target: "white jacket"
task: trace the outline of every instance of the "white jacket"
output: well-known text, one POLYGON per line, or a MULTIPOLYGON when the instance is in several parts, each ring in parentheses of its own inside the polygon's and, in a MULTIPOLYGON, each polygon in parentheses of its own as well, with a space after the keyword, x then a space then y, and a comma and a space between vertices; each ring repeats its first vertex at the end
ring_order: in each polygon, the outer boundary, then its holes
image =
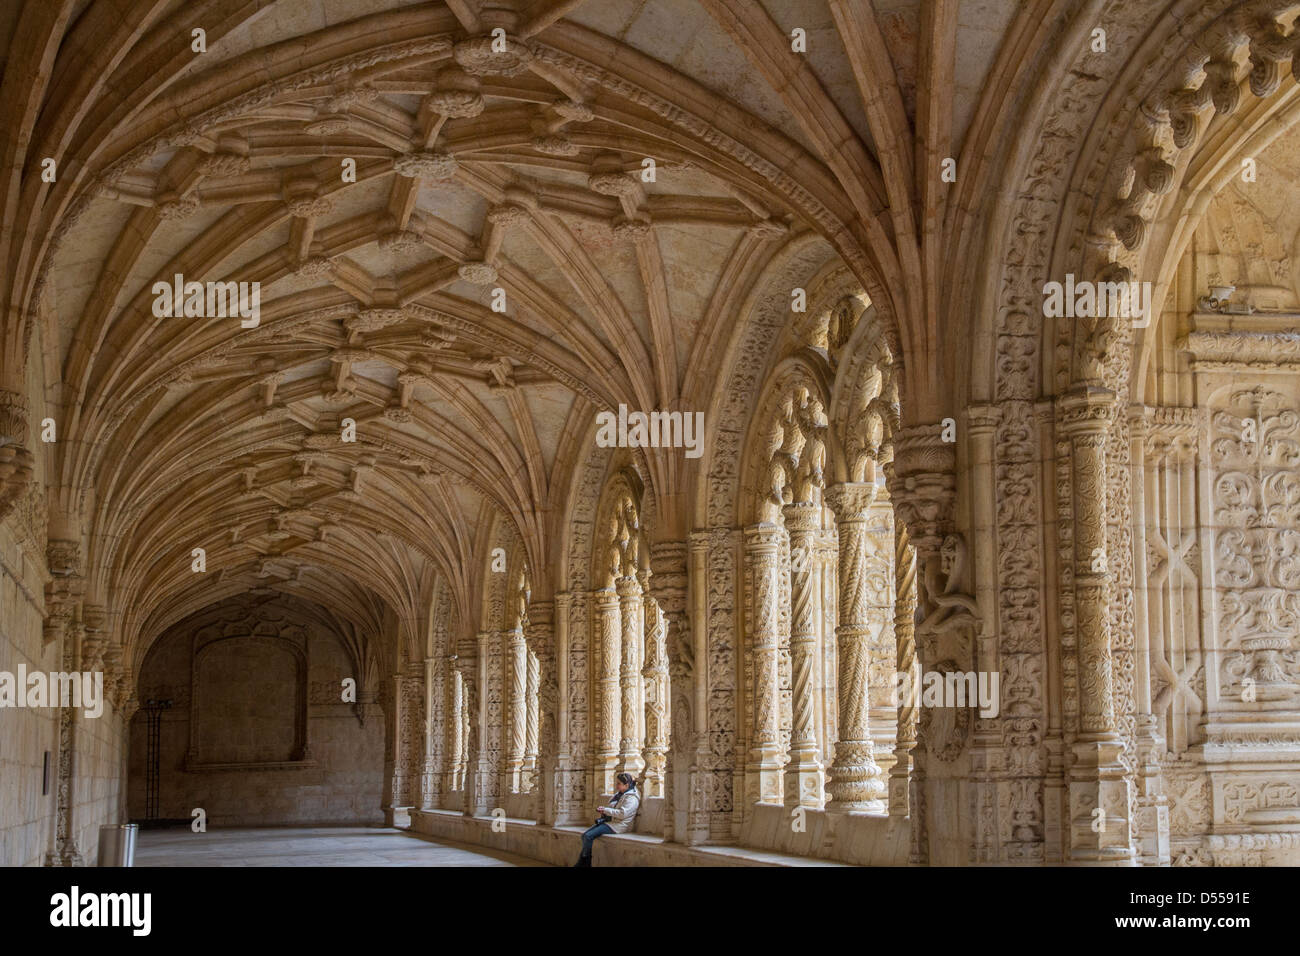
POLYGON ((612 802, 607 805, 607 811, 605 815, 610 818, 609 826, 616 833, 625 833, 631 831, 639 806, 639 795, 636 789, 630 789, 620 794, 616 794, 612 802))

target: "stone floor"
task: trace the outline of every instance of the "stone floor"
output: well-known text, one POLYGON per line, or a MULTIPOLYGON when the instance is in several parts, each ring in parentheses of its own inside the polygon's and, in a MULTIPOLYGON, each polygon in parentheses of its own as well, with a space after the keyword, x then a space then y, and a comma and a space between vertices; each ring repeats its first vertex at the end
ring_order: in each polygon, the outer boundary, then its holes
POLYGON ((134 862, 136 867, 243 866, 543 866, 547 864, 515 855, 477 847, 470 847, 409 832, 377 827, 319 827, 311 828, 234 828, 195 833, 185 828, 140 831, 134 862))

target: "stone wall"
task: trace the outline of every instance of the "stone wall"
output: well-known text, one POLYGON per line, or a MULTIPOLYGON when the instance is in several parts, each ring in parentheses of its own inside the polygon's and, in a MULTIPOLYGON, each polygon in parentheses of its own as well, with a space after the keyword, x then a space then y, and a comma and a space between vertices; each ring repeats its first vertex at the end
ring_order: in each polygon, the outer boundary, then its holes
MULTIPOLYGON (((0 866, 39 865, 49 848, 54 825, 58 732, 57 711, 22 708, 0 708, 0 782, 0 866), (49 790, 42 795, 44 752, 50 753, 49 790)), ((42 639, 42 573, 25 555, 8 522, 0 526, 0 672, 17 673, 20 663, 30 671, 58 670, 58 646, 44 647, 42 639)))
MULTIPOLYGON (((208 826, 382 823, 383 721, 373 707, 362 724, 353 705, 342 701, 341 680, 353 674, 348 658, 335 637, 307 631, 296 648, 287 637, 241 636, 220 638, 199 651, 199 666, 194 663, 194 645, 202 641, 193 628, 177 628, 160 640, 145 662, 140 681, 140 700, 171 699, 174 706, 161 714, 159 819, 191 819, 196 807, 205 810, 208 826)), ((129 775, 129 804, 131 819, 146 818, 147 714, 143 708, 132 718, 129 775)))
MULTIPOLYGON (((0 866, 42 865, 54 849, 59 759, 59 711, 54 708, 29 708, 24 706, 0 709, 0 844, 0 866), (46 752, 49 756, 48 790, 44 793, 46 752)), ((22 513, 0 526, 0 672, 17 675, 21 665, 30 673, 62 670, 59 641, 43 642, 43 575, 32 549, 22 538, 22 513)), ((121 719, 106 700, 101 716, 89 720, 79 711, 75 719, 74 748, 75 781, 72 796, 72 829, 75 845, 85 863, 96 863, 99 825, 120 820, 122 744, 121 719)))

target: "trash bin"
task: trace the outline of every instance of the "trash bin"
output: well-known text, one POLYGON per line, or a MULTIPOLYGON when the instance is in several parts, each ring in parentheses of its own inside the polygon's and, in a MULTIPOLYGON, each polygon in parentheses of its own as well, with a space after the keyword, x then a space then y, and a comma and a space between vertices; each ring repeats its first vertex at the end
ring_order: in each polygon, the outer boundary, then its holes
POLYGON ((99 837, 98 867, 133 867, 134 854, 139 826, 135 824, 122 824, 104 825, 100 827, 99 837))

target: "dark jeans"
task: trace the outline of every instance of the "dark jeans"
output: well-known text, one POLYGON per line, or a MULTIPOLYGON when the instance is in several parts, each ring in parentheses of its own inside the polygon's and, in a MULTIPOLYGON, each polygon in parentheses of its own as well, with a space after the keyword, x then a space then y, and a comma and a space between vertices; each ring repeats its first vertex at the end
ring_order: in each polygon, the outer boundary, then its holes
POLYGON ((592 846, 595 839, 603 835, 615 832, 612 827, 605 823, 598 823, 586 830, 582 836, 583 844, 579 862, 585 862, 589 865, 592 854, 592 846))

